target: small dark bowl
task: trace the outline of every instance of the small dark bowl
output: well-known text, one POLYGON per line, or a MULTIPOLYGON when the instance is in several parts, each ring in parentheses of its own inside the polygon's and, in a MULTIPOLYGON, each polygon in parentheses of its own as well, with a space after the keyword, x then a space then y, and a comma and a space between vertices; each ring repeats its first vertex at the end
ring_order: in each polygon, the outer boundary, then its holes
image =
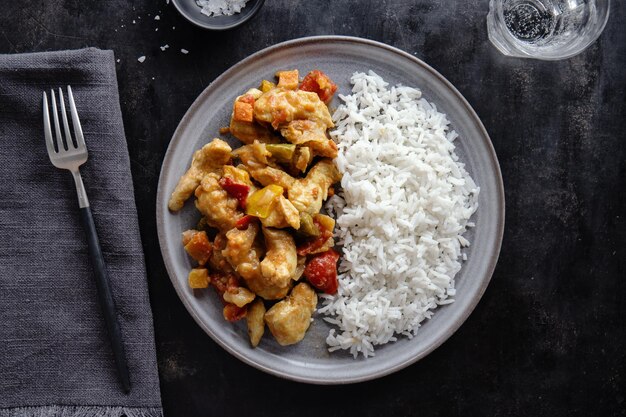
POLYGON ((253 17, 264 4, 264 0, 249 0, 240 12, 230 16, 222 16, 210 17, 201 13, 201 8, 196 4, 195 0, 171 0, 180 14, 193 24, 206 29, 218 31, 231 29, 240 25, 253 17))

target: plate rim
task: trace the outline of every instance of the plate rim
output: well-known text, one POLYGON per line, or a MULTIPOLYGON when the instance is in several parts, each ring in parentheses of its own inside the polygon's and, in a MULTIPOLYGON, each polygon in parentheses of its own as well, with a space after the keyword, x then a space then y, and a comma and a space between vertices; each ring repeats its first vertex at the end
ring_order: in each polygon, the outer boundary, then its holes
POLYGON ((465 98, 451 82, 424 61, 396 47, 380 42, 359 37, 335 35, 320 35, 303 37, 281 42, 262 49, 252 54, 228 68, 207 86, 198 96, 187 110, 176 128, 168 145, 162 164, 158 182, 155 208, 158 240, 163 261, 170 280, 179 298, 196 323, 223 349, 243 362, 269 374, 294 381, 320 385, 339 385, 356 383, 380 378, 398 371, 425 357, 449 339, 469 317, 484 294, 493 276, 501 252, 505 223, 505 200, 504 185, 500 165, 490 137, 480 118, 465 98), (480 132, 484 135, 486 148, 495 168, 495 174, 497 205, 500 209, 496 229, 496 240, 493 245, 498 249, 492 254, 486 269, 487 275, 483 280, 474 298, 458 318, 449 328, 418 354, 383 370, 362 375, 337 379, 326 379, 294 375, 288 372, 276 369, 253 360, 220 340, 206 324, 202 322, 189 301, 183 295, 183 290, 173 277, 172 259, 165 253, 166 241, 164 226, 163 206, 164 198, 164 171, 172 162, 173 154, 169 149, 182 140, 182 132, 189 123, 196 109, 230 72, 245 66, 249 62, 256 60, 283 48, 297 46, 301 43, 340 42, 353 43, 380 48, 409 59, 429 72, 443 83, 465 108, 480 132))

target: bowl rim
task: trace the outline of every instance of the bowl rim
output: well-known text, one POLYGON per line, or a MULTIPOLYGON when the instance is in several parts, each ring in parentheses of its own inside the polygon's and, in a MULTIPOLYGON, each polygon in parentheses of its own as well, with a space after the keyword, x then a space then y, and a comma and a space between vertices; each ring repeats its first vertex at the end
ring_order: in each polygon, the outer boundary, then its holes
POLYGON ((601 23, 598 27, 594 35, 588 39, 587 43, 575 50, 559 54, 538 56, 517 48, 508 50, 505 44, 499 39, 493 36, 489 27, 490 21, 497 18, 496 5, 496 0, 490 0, 489 5, 489 11, 486 20, 488 38, 493 46, 503 55, 511 58, 534 59, 542 61, 557 61, 569 59, 583 53, 597 41, 604 32, 611 14, 611 0, 606 0, 605 14, 601 23))
POLYGON ((489 157, 494 161, 497 189, 497 203, 501 208, 498 218, 494 244, 496 249, 490 258, 486 268, 487 274, 465 311, 438 337, 419 353, 382 371, 363 375, 345 377, 340 380, 300 376, 271 367, 251 359, 218 338, 212 332, 201 320, 172 278, 174 270, 171 260, 165 252, 166 240, 163 214, 170 211, 161 209, 166 193, 162 179, 165 174, 163 168, 170 165, 173 155, 166 152, 159 178, 155 208, 158 238, 163 260, 169 277, 179 298, 196 323, 222 348, 243 362, 269 374, 293 381, 319 385, 340 385, 356 383, 377 379, 391 374, 405 368, 428 355, 450 338, 469 317, 484 294, 493 276, 502 247, 505 223, 505 197, 503 180, 497 156, 489 135, 480 118, 462 94, 440 73, 420 59, 395 47, 376 41, 357 37, 333 35, 322 35, 298 38, 275 44, 250 55, 227 69, 204 89, 188 109, 172 136, 168 149, 189 123, 195 108, 199 107, 205 98, 233 69, 247 65, 251 61, 259 59, 279 49, 312 42, 346 42, 382 48, 406 58, 423 67, 441 81, 459 100, 471 116, 481 133, 487 139, 485 143, 489 157))
MULTIPOLYGON (((237 20, 232 23, 224 25, 215 25, 197 19, 193 16, 189 14, 180 6, 179 2, 186 1, 196 1, 194 0, 172 0, 172 2, 177 11, 188 21, 196 26, 207 30, 216 31, 223 31, 232 29, 243 24, 255 16, 264 4, 265 0, 257 0, 248 13, 244 17, 237 20)), ((212 17, 206 16, 208 20, 212 17)))

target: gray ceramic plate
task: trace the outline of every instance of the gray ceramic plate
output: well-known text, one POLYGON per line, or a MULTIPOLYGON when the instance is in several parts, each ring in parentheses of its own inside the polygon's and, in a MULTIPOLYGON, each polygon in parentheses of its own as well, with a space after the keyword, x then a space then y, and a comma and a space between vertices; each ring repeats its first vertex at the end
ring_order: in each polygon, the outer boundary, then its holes
MULTIPOLYGON (((469 315, 484 292, 494 270, 500 249, 504 224, 504 190, 498 162, 488 135, 474 111, 457 90, 437 72, 423 62, 408 54, 387 45, 358 38, 325 36, 299 39, 279 44, 256 53, 229 69, 204 90, 182 119, 171 141, 161 171, 157 199, 157 217, 158 235, 165 264, 177 293, 196 322, 222 347, 241 360, 264 371, 286 378, 310 383, 337 384, 368 380, 392 373, 424 357, 454 333, 469 315), (234 324, 226 323, 222 317, 222 306, 213 291, 192 291, 187 284, 187 275, 192 265, 179 242, 182 231, 194 226, 199 216, 190 201, 180 213, 172 214, 167 210, 167 201, 179 178, 187 169, 194 151, 218 135, 219 128, 227 125, 234 98, 263 79, 272 79, 276 70, 298 68, 302 75, 313 69, 322 69, 339 85, 339 93, 350 93, 349 78, 353 72, 372 69, 389 82, 419 87, 425 97, 447 114, 453 127, 459 134, 457 153, 481 189, 478 210, 474 217, 476 227, 469 234, 472 245, 467 252, 469 258, 456 278, 457 292, 456 302, 439 308, 432 319, 424 322, 416 337, 410 340, 404 338, 378 348, 374 358, 356 360, 344 352, 329 353, 324 345, 330 326, 317 317, 302 343, 288 347, 281 347, 267 334, 256 349, 250 348, 244 321, 234 324)), ((234 138, 230 143, 238 146, 234 138)))

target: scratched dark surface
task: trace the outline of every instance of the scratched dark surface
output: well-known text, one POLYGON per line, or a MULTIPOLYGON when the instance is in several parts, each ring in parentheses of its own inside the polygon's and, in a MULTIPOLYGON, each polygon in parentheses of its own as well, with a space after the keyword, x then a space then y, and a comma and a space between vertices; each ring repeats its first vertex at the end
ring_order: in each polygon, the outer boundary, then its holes
POLYGON ((626 325, 626 199, 626 19, 623 3, 614 0, 609 23, 600 39, 583 54, 562 62, 542 62, 505 58, 488 43, 485 24, 488 1, 310 1, 268 0, 258 15, 245 26, 225 33, 210 33, 186 23, 165 0, 39 0, 0 0, 0 53, 41 51, 91 46, 113 49, 118 59, 118 78, 151 292, 163 402, 166 416, 317 416, 321 415, 402 416, 626 416, 626 325), (160 165, 173 131, 190 104, 211 80, 244 57, 267 46, 296 37, 322 34, 354 35, 381 41, 419 56, 447 77, 473 105, 489 132, 501 163, 507 198, 506 230, 499 263, 488 291, 470 318, 449 341, 417 364, 380 380, 349 386, 323 387, 300 384, 271 377, 238 361, 220 348, 195 324, 176 295, 164 269, 157 241, 154 206, 160 165), (144 64, 136 59, 145 54, 144 64))

